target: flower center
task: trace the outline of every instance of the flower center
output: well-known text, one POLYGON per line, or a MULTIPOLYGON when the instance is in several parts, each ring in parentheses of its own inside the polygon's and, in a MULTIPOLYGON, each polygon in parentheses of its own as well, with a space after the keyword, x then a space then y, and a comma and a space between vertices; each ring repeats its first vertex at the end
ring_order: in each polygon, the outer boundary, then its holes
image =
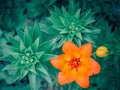
POLYGON ((76 23, 72 22, 71 23, 69 27, 70 31, 73 33, 75 33, 79 28, 74 24, 76 23))
POLYGON ((33 63, 35 58, 33 57, 35 56, 30 53, 25 53, 27 54, 22 55, 22 58, 20 62, 22 64, 28 65, 32 63, 32 61, 33 63))
POLYGON ((80 67, 80 58, 72 58, 70 62, 69 63, 69 64, 71 68, 71 70, 75 69, 77 72, 78 70, 79 65, 80 67))

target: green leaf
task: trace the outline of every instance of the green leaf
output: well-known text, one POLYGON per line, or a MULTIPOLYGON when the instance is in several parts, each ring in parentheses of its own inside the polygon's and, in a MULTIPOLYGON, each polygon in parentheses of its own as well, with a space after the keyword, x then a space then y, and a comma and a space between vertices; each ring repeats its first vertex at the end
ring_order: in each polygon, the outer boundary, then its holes
POLYGON ((15 86, 9 85, 11 86, 6 86, 4 87, 3 85, 2 90, 21 90, 21 86, 22 88, 22 90, 30 90, 30 85, 28 83, 27 85, 23 85, 15 86))
POLYGON ((88 29, 92 31, 93 34, 100 34, 101 30, 101 29, 91 26, 88 26, 88 29))
POLYGON ((75 13, 79 8, 79 3, 77 1, 76 5, 74 0, 70 0, 69 3, 69 7, 68 11, 71 16, 73 16, 75 13))
POLYGON ((32 40, 29 33, 29 29, 26 25, 24 35, 24 43, 26 47, 28 47, 32 44, 32 40))
POLYGON ((68 34, 68 39, 66 40, 72 41, 74 36, 74 34, 70 34, 72 33, 68 34))
POLYGON ((33 51, 36 51, 34 52, 38 51, 39 43, 39 36, 32 45, 31 47, 33 51))
POLYGON ((82 33, 91 33, 93 32, 89 29, 85 27, 84 26, 84 30, 82 30, 82 33))
POLYGON ((47 75, 41 73, 41 76, 48 82, 50 89, 53 85, 52 84, 52 80, 49 74, 47 75))
POLYGON ((11 52, 11 55, 17 60, 19 59, 17 58, 21 55, 19 53, 11 52))
POLYGON ((33 66, 28 70, 35 74, 37 75, 37 74, 36 70, 35 65, 33 66))
POLYGON ((48 75, 48 73, 46 69, 43 65, 39 63, 38 65, 37 63, 36 69, 38 70, 42 73, 46 75, 48 75))
POLYGON ((20 53, 20 52, 19 48, 13 47, 14 46, 9 46, 8 49, 10 53, 20 53))
POLYGON ((33 51, 31 47, 30 47, 26 49, 25 52, 25 53, 29 53, 33 54, 33 51))
POLYGON ((72 40, 79 46, 81 46, 82 39, 81 41, 79 37, 78 39, 77 37, 72 40))
MULTIPOLYGON (((51 18, 55 19, 59 21, 60 20, 59 16, 61 16, 57 14, 57 13, 50 10, 49 11, 51 15, 51 18)), ((54 22, 54 24, 55 24, 55 23, 54 22)))
POLYGON ((69 39, 65 36, 62 36, 62 37, 58 43, 57 48, 59 48, 69 39))
POLYGON ((20 46, 20 50, 22 53, 25 49, 26 48, 22 40, 21 39, 20 46))
POLYGON ((70 32, 68 31, 64 29, 64 30, 61 31, 60 34, 66 34, 70 32))
POLYGON ((44 62, 48 61, 52 58, 57 56, 58 55, 44 53, 43 54, 40 59, 40 62, 44 62))
POLYGON ((21 75, 21 71, 14 69, 15 70, 11 70, 7 71, 10 73, 6 76, 7 78, 5 81, 9 84, 11 84, 20 79, 21 75), (9 76, 9 77, 8 78, 8 76, 9 76))
POLYGON ((39 43, 42 43, 42 39, 43 35, 42 37, 42 32, 39 25, 38 21, 36 22, 35 22, 33 30, 34 32, 33 37, 33 41, 35 41, 39 36, 39 43))
POLYGON ((41 26, 42 29, 41 30, 46 33, 48 33, 54 35, 58 35, 60 31, 58 29, 54 29, 54 28, 50 26, 46 28, 47 27, 44 27, 42 28, 41 26))
POLYGON ((12 43, 13 46, 18 48, 20 44, 19 41, 10 36, 7 37, 10 43, 12 43))
POLYGON ((91 9, 87 10, 80 15, 80 20, 85 20, 90 18, 92 14, 91 9))
POLYGON ((35 56, 36 55, 38 59, 43 55, 44 51, 40 52, 35 52, 35 56))
POLYGON ((80 9, 74 14, 76 15, 74 15, 76 19, 79 19, 80 15, 80 13, 81 9, 80 9))
POLYGON ((0 57, 0 60, 12 62, 16 61, 15 60, 11 55, 6 56, 0 57))
POLYGON ((69 26, 70 24, 70 19, 67 19, 60 16, 61 23, 65 26, 69 26))
POLYGON ((28 73, 28 70, 21 70, 22 73, 20 79, 19 80, 23 79, 28 73))
POLYGON ((52 85, 52 81, 46 69, 43 65, 39 63, 36 68, 37 68, 37 70, 41 71, 39 72, 40 76, 41 76, 45 79, 46 79, 47 82, 51 85, 52 85))
POLYGON ((75 35, 81 40, 82 40, 82 36, 80 32, 79 32, 75 35))
POLYGON ((46 51, 50 50, 54 43, 55 43, 55 39, 52 39, 43 43, 39 46, 39 51, 46 51))
POLYGON ((93 39, 89 36, 88 35, 84 35, 83 39, 87 41, 87 42, 91 42, 94 43, 93 39))
POLYGON ((30 83, 31 89, 32 90, 39 90, 39 79, 37 75, 33 73, 29 72, 28 75, 30 83))
POLYGON ((23 37, 24 33, 21 29, 18 29, 20 28, 16 29, 17 34, 22 41, 24 41, 24 35, 23 37))
POLYGON ((58 16, 62 16, 62 13, 60 9, 55 6, 54 7, 55 11, 58 16))
POLYGON ((58 0, 50 0, 49 3, 49 5, 51 5, 57 1, 58 0))
POLYGON ((63 17, 64 17, 69 20, 70 20, 70 15, 69 14, 63 6, 62 7, 63 17))
POLYGON ((3 71, 13 69, 19 69, 14 61, 13 63, 12 63, 8 65, 3 68, 3 71))

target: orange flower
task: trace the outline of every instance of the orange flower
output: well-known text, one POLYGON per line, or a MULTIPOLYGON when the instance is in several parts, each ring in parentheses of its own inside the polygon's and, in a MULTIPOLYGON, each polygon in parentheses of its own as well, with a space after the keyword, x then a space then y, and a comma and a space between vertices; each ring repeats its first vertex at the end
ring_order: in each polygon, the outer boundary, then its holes
POLYGON ((94 74, 98 74, 100 71, 100 66, 95 60, 91 58, 92 51, 92 47, 91 43, 88 43, 83 45, 79 47, 76 46, 73 42, 69 41, 65 42, 62 48, 62 51, 65 53, 55 58, 52 58, 50 61, 53 66, 61 71, 61 72, 58 73, 58 83, 61 85, 67 84, 74 81, 83 88, 88 88, 89 86, 89 76, 93 75, 94 74))

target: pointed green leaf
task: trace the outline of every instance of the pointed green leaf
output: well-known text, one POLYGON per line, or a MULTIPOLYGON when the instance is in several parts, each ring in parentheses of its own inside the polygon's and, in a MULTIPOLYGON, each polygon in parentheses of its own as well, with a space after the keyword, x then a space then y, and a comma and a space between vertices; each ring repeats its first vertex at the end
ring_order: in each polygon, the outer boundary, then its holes
POLYGON ((33 27, 34 32, 33 37, 33 41, 35 41, 39 36, 39 43, 43 42, 42 41, 42 36, 43 38, 42 33, 42 32, 39 25, 38 21, 36 21, 34 25, 34 29, 33 27))
POLYGON ((44 51, 40 52, 36 52, 35 54, 39 60, 40 56, 41 57, 44 52, 44 51))
POLYGON ((20 46, 20 50, 22 53, 25 49, 26 48, 22 40, 21 39, 20 46))
POLYGON ((70 32, 65 29, 64 29, 59 33, 62 34, 66 34, 70 32))
POLYGON ((8 48, 8 52, 13 53, 20 53, 20 52, 19 48, 13 47, 14 46, 9 46, 8 48))
POLYGON ((76 19, 79 19, 80 15, 80 13, 81 9, 80 9, 75 13, 74 17, 75 15, 76 19))
POLYGON ((63 36, 60 40, 57 46, 57 48, 59 48, 69 39, 65 36, 63 36))
POLYGON ((46 81, 46 83, 47 81, 50 88, 52 85, 52 80, 49 74, 47 75, 41 73, 41 75, 46 81))
POLYGON ((61 11, 58 7, 54 6, 55 12, 58 16, 62 16, 62 12, 61 11))
POLYGON ((11 42, 13 46, 18 48, 20 44, 19 41, 18 41, 12 37, 10 36, 7 37, 10 42, 10 44, 11 42))
POLYGON ((52 39, 43 43, 39 46, 39 51, 46 51, 50 50, 54 43, 55 43, 55 39, 52 39))
POLYGON ((66 40, 72 41, 74 36, 74 34, 70 34, 72 33, 68 34, 68 39, 66 40))
POLYGON ((63 6, 62 7, 63 17, 64 17, 69 20, 70 20, 70 15, 69 14, 63 6))
POLYGON ((80 15, 80 20, 85 20, 90 18, 92 14, 91 9, 87 10, 80 15))
POLYGON ((16 29, 17 34, 20 38, 23 42, 24 40, 24 32, 20 29, 16 29))
POLYGON ((31 88, 31 90, 39 90, 39 79, 37 75, 31 72, 29 72, 28 75, 31 88))
POLYGON ((6 56, 0 57, 0 60, 12 62, 16 61, 15 60, 11 55, 6 56))
POLYGON ((9 75, 9 77, 7 77, 6 81, 8 84, 11 84, 20 79, 21 75, 21 71, 17 70, 12 70, 10 71, 9 69, 9 71, 11 74, 6 75, 8 76, 9 75), (11 73, 12 72, 14 73, 11 73))
POLYGON ((28 70, 21 70, 22 72, 21 76, 19 80, 23 79, 28 73, 28 70))
POLYGON ((37 75, 36 69, 35 66, 33 66, 28 70, 37 75))
POLYGON ((84 27, 84 31, 83 29, 82 33, 91 33, 93 32, 89 29, 84 27))
POLYGON ((28 30, 30 29, 26 26, 25 28, 24 37, 24 43, 26 47, 29 47, 32 43, 32 39, 31 38, 28 30))
POLYGON ((73 41, 79 46, 81 46, 81 43, 83 41, 78 38, 74 38, 73 41))
POLYGON ((43 65, 39 63, 36 67, 40 75, 41 76, 51 85, 52 85, 52 81, 46 69, 43 65))
POLYGON ((32 45, 31 47, 33 51, 36 51, 34 52, 38 51, 39 43, 39 36, 32 45))
POLYGON ((79 32, 75 35, 81 40, 82 40, 82 36, 80 32, 79 32))
POLYGON ((43 53, 43 54, 40 59, 40 62, 44 62, 48 61, 52 58, 57 56, 58 55, 50 54, 43 53))
POLYGON ((3 68, 3 72, 5 70, 15 69, 19 69, 16 65, 16 63, 12 63, 8 65, 3 68))
POLYGON ((33 54, 33 51, 31 47, 28 47, 25 51, 25 53, 29 53, 33 54))
POLYGON ((37 63, 36 69, 38 70, 42 73, 46 75, 48 75, 48 73, 46 69, 43 65, 39 63, 38 65, 37 63))
POLYGON ((70 24, 70 19, 67 19, 60 16, 61 23, 65 26, 69 26, 70 24))

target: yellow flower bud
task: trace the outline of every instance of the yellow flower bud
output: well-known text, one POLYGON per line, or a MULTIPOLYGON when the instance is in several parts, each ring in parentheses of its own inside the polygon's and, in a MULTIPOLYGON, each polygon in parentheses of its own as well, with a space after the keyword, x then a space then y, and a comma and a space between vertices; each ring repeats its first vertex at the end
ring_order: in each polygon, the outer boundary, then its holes
POLYGON ((103 46, 101 46, 97 48, 96 52, 96 56, 101 57, 106 57, 109 53, 109 49, 108 51, 107 47, 103 46))

